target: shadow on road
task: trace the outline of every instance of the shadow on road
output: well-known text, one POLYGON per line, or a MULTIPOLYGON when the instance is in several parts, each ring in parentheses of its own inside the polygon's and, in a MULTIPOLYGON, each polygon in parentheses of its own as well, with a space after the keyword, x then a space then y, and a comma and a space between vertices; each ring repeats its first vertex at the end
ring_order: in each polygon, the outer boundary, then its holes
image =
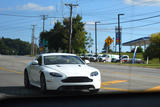
POLYGON ((32 89, 27 89, 23 87, 25 86, 7 86, 5 87, 0 87, 0 97, 1 95, 8 96, 21 96, 26 97, 24 96, 28 97, 26 96, 39 97, 58 96, 64 96, 68 95, 66 96, 79 95, 84 95, 89 94, 91 93, 79 91, 60 91, 62 92, 56 91, 49 91, 46 93, 45 94, 41 92, 39 88, 35 87, 32 87, 32 89))
POLYGON ((37 95, 41 95, 41 93, 39 89, 39 88, 34 87, 31 89, 27 89, 23 87, 25 86, 8 86, 4 87, 0 87, 0 94, 7 95, 22 96, 28 96, 32 95, 36 96, 37 95))

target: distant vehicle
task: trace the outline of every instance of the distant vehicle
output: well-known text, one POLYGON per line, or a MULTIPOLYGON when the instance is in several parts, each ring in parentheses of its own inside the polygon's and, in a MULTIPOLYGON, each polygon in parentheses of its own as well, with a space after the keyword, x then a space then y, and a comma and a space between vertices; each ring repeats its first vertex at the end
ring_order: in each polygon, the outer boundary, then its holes
POLYGON ((118 60, 119 56, 120 55, 107 54, 102 56, 99 58, 100 63, 101 62, 112 62, 113 59, 118 60))
POLYGON ((92 55, 94 56, 90 57, 90 61, 94 62, 99 61, 99 58, 104 54, 99 54, 97 55, 92 55))
POLYGON ((92 55, 94 56, 90 57, 90 61, 92 62, 96 62, 97 60, 98 55, 92 55))
POLYGON ((57 53, 49 53, 47 54, 42 54, 39 56, 37 58, 27 65, 24 71, 24 82, 25 88, 31 88, 32 85, 37 87, 41 88, 42 92, 46 92, 48 90, 65 90, 69 89, 74 90, 87 90, 90 92, 98 92, 101 86, 101 77, 100 72, 98 69, 91 67, 85 64, 89 62, 87 60, 86 63, 77 56, 73 54, 57 53))
POLYGON ((121 60, 122 63, 127 63, 129 60, 129 56, 127 55, 122 55, 121 60))
POLYGON ((119 59, 119 55, 115 55, 117 56, 114 58, 112 58, 112 62, 118 62, 127 63, 129 59, 129 56, 127 55, 123 55, 120 57, 120 61, 119 59))
POLYGON ((80 56, 78 56, 82 59, 86 58, 85 57, 85 55, 83 54, 80 56))
POLYGON ((119 55, 110 54, 106 54, 109 56, 106 58, 106 62, 112 62, 113 60, 111 59, 119 60, 119 55))
POLYGON ((101 55, 103 56, 99 57, 99 62, 106 62, 106 59, 107 55, 101 55))
POLYGON ((84 57, 89 60, 90 60, 90 58, 94 55, 92 54, 88 54, 84 57))
MULTIPOLYGON (((137 64, 144 64, 144 61, 142 59, 138 59, 136 57, 134 63, 137 64)), ((133 59, 129 59, 127 63, 132 63, 133 59)))
POLYGON ((81 56, 79 56, 82 60, 86 60, 84 59, 90 60, 90 58, 94 55, 89 53, 87 54, 81 54, 81 56))

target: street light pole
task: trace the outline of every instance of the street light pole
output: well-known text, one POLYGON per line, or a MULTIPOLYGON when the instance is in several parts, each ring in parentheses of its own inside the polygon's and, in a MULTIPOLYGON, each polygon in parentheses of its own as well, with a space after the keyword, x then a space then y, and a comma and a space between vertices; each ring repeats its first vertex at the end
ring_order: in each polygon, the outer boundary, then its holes
POLYGON ((119 59, 120 61, 121 51, 121 37, 122 39, 121 35, 121 31, 119 30, 121 30, 120 25, 120 16, 125 14, 118 14, 118 31, 119 43, 119 59))
POLYGON ((98 21, 96 21, 95 24, 95 53, 97 57, 97 23, 101 23, 98 21))

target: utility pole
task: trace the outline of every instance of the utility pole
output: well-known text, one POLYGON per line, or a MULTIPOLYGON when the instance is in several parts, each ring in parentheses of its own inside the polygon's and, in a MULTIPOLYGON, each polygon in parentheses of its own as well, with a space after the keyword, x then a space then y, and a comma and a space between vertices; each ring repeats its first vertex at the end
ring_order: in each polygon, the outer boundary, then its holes
MULTIPOLYGON (((40 15, 42 16, 43 24, 43 32, 45 32, 45 20, 46 20, 48 15, 40 15)), ((45 46, 44 45, 46 44, 43 44, 43 41, 46 41, 44 40, 42 40, 43 47, 43 52, 49 51, 47 50, 49 49, 45 46)))
POLYGON ((33 29, 32 27, 32 36, 31 49, 31 56, 34 56, 34 40, 35 36, 34 38, 35 26, 37 25, 32 25, 33 29))
POLYGON ((45 32, 45 20, 46 20, 48 15, 40 15, 42 16, 43 24, 43 32, 45 32))
POLYGON ((37 39, 39 39, 35 37, 34 40, 35 38, 35 55, 37 55, 37 39))
POLYGON ((121 35, 121 31, 119 30, 121 30, 120 25, 120 16, 125 14, 118 14, 118 31, 119 43, 119 59, 120 61, 121 53, 121 37, 122 39, 121 35))
POLYGON ((78 4, 65 4, 65 6, 69 6, 70 8, 70 32, 69 41, 69 45, 68 52, 71 53, 71 46, 72 32, 72 12, 73 6, 78 6, 78 4))
POLYGON ((95 53, 97 57, 97 23, 101 23, 98 21, 96 21, 95 24, 95 53))

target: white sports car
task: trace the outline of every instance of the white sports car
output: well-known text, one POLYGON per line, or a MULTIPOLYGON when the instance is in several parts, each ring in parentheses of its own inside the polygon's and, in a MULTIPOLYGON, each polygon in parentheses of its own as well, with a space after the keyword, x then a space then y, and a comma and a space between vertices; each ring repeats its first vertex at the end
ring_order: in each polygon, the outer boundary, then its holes
POLYGON ((43 54, 39 55, 36 59, 27 65, 24 71, 24 84, 26 88, 31 88, 32 85, 37 87, 41 88, 42 92, 44 92, 48 90, 85 90, 89 90, 89 92, 98 92, 100 88, 101 84, 101 76, 99 70, 96 69, 87 65, 86 66, 87 61, 85 62, 82 60, 77 56, 73 54, 61 53, 46 53, 48 54, 43 54))

